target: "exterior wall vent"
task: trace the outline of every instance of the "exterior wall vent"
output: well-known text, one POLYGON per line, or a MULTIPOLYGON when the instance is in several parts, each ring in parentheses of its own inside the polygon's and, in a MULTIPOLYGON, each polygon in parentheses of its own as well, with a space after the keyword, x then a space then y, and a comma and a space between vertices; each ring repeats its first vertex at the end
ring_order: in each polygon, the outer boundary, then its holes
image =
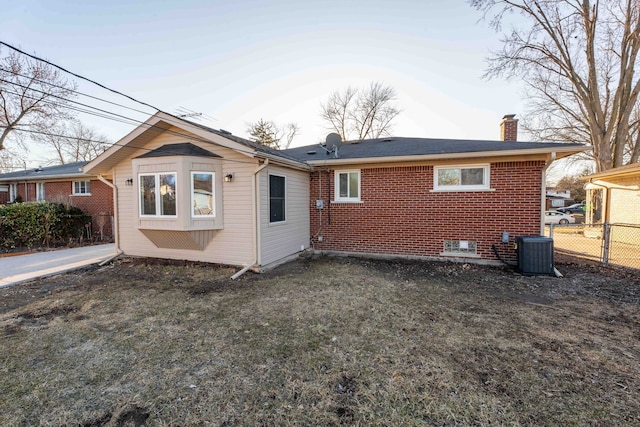
POLYGON ((517 236, 515 240, 517 247, 518 268, 521 273, 525 275, 554 275, 553 244, 553 239, 548 237, 532 236, 517 236))

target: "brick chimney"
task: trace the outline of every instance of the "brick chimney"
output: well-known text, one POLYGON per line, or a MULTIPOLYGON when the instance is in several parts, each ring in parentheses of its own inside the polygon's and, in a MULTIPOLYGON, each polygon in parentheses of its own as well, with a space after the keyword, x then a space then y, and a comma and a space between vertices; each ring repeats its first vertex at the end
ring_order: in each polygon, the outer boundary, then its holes
POLYGON ((503 141, 517 141, 518 119, 515 119, 515 114, 510 114, 504 116, 500 124, 500 139, 503 141))

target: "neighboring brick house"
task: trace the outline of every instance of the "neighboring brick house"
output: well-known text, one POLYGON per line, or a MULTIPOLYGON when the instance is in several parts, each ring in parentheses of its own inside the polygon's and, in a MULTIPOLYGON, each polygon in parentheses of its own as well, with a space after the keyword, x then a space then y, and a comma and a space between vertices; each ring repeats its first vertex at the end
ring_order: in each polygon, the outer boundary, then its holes
MULTIPOLYGON (((576 144, 406 138, 389 137, 377 139, 330 144, 324 147, 310 146, 290 149, 283 152, 312 166, 310 188, 311 245, 315 250, 340 253, 474 261, 494 263, 500 258, 515 260, 514 236, 542 235, 546 169, 553 160, 584 150, 584 146, 576 144)), ((506 115, 501 125, 501 136, 513 138, 517 135, 517 120, 506 115)))
POLYGON ((94 237, 111 238, 113 234, 113 193, 112 188, 95 177, 82 173, 82 167, 88 162, 77 162, 68 164, 22 170, 10 173, 0 174, 0 186, 7 189, 6 203, 12 203, 18 195, 25 201, 48 201, 62 203, 77 207, 91 215, 92 219, 92 232, 94 237))

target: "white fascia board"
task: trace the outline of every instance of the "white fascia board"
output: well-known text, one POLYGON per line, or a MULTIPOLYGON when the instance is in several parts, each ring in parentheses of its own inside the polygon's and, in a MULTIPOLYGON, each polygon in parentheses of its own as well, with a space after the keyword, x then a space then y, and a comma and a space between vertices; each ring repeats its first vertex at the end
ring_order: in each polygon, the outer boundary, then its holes
POLYGON ((527 155, 559 153, 569 153, 574 154, 582 151, 586 151, 590 147, 581 148, 573 147, 569 148, 556 147, 552 148, 523 149, 517 150, 507 150, 474 152, 454 153, 419 155, 393 156, 364 158, 334 159, 329 159, 306 162, 312 166, 324 166, 335 165, 358 164, 381 163, 419 161, 461 159, 475 159, 489 157, 510 157, 527 155))

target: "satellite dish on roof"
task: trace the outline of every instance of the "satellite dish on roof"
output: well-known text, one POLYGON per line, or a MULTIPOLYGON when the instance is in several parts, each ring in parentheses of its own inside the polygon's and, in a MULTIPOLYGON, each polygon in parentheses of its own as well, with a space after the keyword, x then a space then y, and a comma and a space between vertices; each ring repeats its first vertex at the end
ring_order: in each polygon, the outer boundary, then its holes
POLYGON ((340 135, 336 133, 329 133, 326 137, 325 144, 330 147, 334 145, 338 147, 342 144, 342 139, 340 135))
POLYGON ((325 143, 322 147, 327 151, 327 155, 333 153, 334 158, 338 158, 338 150, 342 144, 342 139, 340 135, 336 133, 331 133, 326 136, 325 143))

